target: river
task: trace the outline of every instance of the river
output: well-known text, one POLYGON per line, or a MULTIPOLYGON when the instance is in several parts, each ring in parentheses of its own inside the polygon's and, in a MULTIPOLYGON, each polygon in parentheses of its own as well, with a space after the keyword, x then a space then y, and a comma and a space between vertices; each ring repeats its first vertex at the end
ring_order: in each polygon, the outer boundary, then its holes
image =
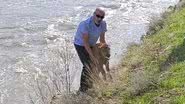
POLYGON ((81 20, 83 20, 92 15, 96 7, 99 6, 105 8, 106 15, 104 19, 106 20, 108 26, 108 30, 106 34, 106 39, 111 48, 111 58, 110 62, 111 66, 118 64, 127 47, 131 43, 139 43, 141 35, 145 34, 149 23, 152 17, 157 16, 168 8, 168 6, 173 5, 179 1, 177 0, 101 0, 70 0, 66 1, 62 0, 0 0, 0 73, 0 104, 41 104, 46 97, 50 97, 53 95, 70 86, 72 91, 78 89, 80 77, 81 67, 82 67, 77 56, 73 46, 73 39, 77 26, 81 20), (70 82, 70 84, 65 82, 66 80, 70 82), (43 99, 40 95, 45 96, 43 99))

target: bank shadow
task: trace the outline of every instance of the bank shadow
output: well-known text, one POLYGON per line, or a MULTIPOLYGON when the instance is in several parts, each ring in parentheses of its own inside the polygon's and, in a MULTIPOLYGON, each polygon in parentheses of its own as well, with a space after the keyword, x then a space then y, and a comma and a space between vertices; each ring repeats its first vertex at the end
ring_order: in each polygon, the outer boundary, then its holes
MULTIPOLYGON (((172 64, 177 63, 179 63, 185 61, 185 38, 184 36, 183 43, 182 44, 178 46, 174 49, 172 51, 167 60, 162 64, 161 65, 161 70, 165 70, 169 68, 172 64)), ((185 34, 184 35, 185 37, 185 34)))

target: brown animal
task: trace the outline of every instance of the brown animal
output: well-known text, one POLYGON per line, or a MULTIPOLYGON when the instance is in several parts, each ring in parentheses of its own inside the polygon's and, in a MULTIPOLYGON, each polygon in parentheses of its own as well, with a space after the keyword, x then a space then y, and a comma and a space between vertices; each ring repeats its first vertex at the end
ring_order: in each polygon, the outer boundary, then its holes
POLYGON ((92 48, 92 52, 95 57, 98 61, 98 66, 97 67, 98 71, 98 75, 101 73, 103 77, 104 80, 108 79, 106 77, 106 71, 110 79, 112 79, 112 77, 110 73, 109 63, 110 53, 110 48, 108 46, 100 48, 99 49, 100 44, 99 43, 97 44, 92 48), (105 69, 104 67, 105 65, 105 69))

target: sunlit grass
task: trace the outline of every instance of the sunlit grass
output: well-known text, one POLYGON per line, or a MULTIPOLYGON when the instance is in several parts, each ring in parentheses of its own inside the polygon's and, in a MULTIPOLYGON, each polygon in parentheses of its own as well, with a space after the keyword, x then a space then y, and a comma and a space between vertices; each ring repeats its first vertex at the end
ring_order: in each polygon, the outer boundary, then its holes
POLYGON ((127 82, 124 82, 125 86, 124 90, 119 86, 113 86, 109 90, 106 86, 102 91, 102 99, 106 98, 111 99, 118 98, 121 102, 117 104, 185 104, 185 20, 185 8, 178 11, 174 11, 170 13, 158 23, 158 22, 152 26, 158 26, 155 28, 151 28, 153 32, 148 32, 151 34, 142 37, 142 43, 138 45, 133 45, 129 47, 126 55, 124 56, 121 70, 127 70, 127 82))
MULTIPOLYGON (((119 70, 115 75, 113 81, 103 81, 92 77, 95 83, 94 88, 87 93, 90 97, 90 104, 185 104, 185 8, 179 8, 177 4, 177 6, 175 6, 173 11, 170 12, 161 19, 155 23, 150 23, 152 24, 149 30, 148 34, 142 37, 142 44, 134 44, 129 47, 126 54, 123 59, 120 65, 119 70), (179 10, 175 10, 177 8, 179 10)), ((79 104, 81 101, 85 101, 85 99, 82 99, 75 95, 75 102, 77 99, 79 104)))

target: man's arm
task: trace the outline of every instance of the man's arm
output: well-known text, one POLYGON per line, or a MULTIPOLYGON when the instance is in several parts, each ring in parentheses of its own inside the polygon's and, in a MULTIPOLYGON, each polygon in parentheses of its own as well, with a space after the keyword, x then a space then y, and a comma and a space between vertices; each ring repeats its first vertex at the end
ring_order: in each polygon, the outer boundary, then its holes
POLYGON ((106 47, 107 45, 105 39, 105 32, 104 32, 100 34, 100 44, 99 48, 106 47))
POLYGON ((97 64, 96 58, 94 56, 90 47, 89 43, 89 39, 88 34, 83 34, 83 38, 84 46, 88 53, 92 61, 96 64, 97 64))
POLYGON ((104 32, 100 34, 100 43, 106 43, 105 40, 105 32, 104 32))

